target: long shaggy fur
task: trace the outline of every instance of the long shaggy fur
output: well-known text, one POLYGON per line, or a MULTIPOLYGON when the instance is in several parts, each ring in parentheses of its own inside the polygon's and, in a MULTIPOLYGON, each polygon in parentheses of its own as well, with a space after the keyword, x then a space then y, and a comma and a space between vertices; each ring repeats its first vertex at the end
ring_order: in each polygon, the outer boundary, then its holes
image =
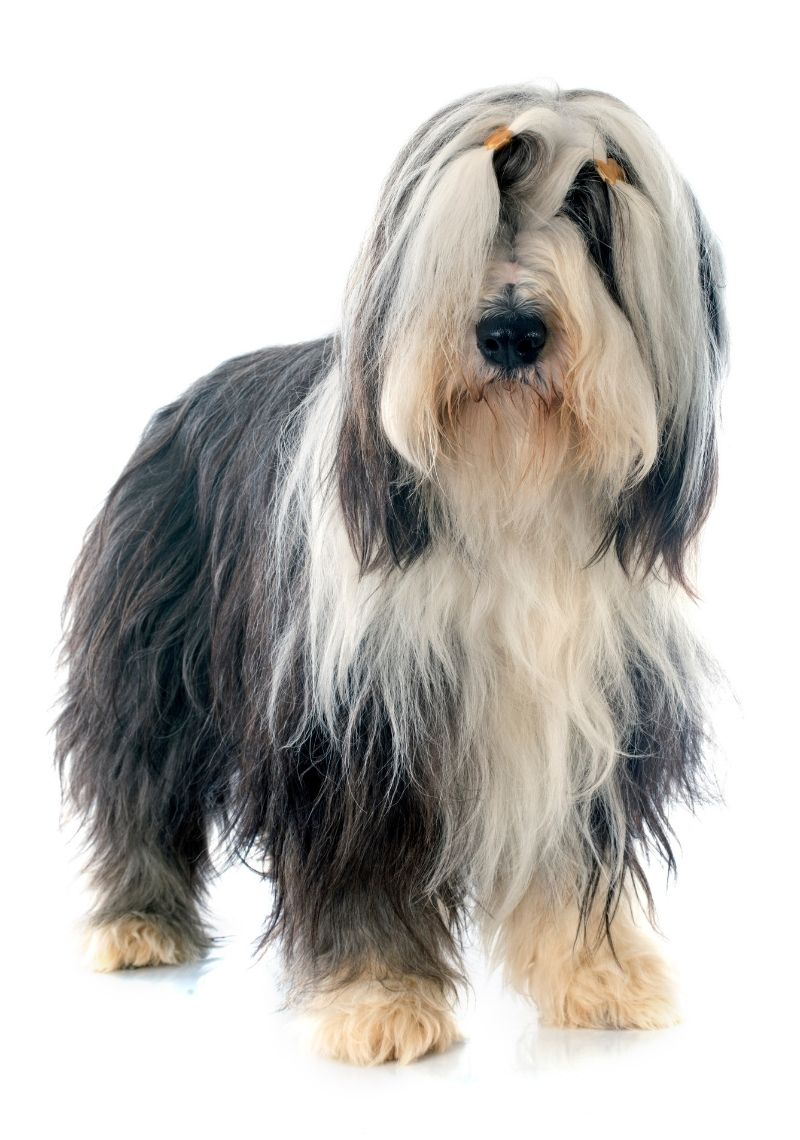
POLYGON ((421 127, 394 164, 347 291, 341 333, 332 339, 256 353, 223 366, 155 417, 88 536, 71 585, 65 650, 69 673, 57 744, 69 799, 86 820, 97 899, 94 927, 134 917, 200 951, 208 941, 202 910, 210 825, 219 824, 233 851, 266 857, 276 899, 264 938, 280 937, 294 987, 319 992, 402 977, 446 995, 461 976, 459 937, 471 902, 495 941, 531 890, 599 920, 600 936, 608 934, 620 900, 635 885, 649 898, 644 861, 652 849, 674 864, 667 808, 699 797, 705 727, 701 690, 710 666, 682 616, 693 544, 708 512, 716 483, 715 421, 725 345, 717 248, 691 192, 647 127, 623 103, 593 92, 548 93, 527 88, 485 92, 453 104, 421 127), (504 304, 540 315, 549 329, 546 346, 531 372, 500 375, 481 358, 474 339, 477 319, 504 304), (503 125, 513 133, 510 145, 492 152, 482 142, 503 125), (624 176, 610 185, 597 165, 611 159, 624 176))

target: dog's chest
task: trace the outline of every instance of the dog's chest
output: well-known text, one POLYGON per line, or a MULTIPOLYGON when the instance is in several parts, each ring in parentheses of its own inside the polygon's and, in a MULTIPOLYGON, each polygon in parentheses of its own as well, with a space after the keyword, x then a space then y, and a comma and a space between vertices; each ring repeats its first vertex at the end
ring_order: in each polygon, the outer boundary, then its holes
POLYGON ((537 771, 538 800, 544 790, 539 783, 551 774, 560 783, 582 736, 609 738, 609 711, 599 678, 609 639, 616 635, 611 595, 597 572, 576 566, 565 550, 499 543, 495 552, 481 563, 456 558, 444 549, 420 568, 419 578, 395 599, 394 644, 428 642, 423 661, 443 660, 453 676, 462 746, 473 752, 480 767, 490 767, 492 780, 512 798, 521 780, 530 792, 529 775, 537 771))
POLYGON ((603 638, 613 630, 610 599, 596 586, 590 571, 575 570, 566 560, 506 550, 502 565, 496 560, 478 580, 462 622, 467 655, 482 662, 496 702, 504 708, 522 710, 538 704, 569 704, 570 693, 592 668, 603 638))

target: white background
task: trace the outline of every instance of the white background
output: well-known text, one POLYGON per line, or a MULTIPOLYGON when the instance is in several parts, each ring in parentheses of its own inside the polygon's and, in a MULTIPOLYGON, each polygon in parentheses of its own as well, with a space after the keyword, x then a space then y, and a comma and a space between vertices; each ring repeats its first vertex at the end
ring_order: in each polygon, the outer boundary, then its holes
POLYGON ((2 102, 2 356, 4 580, 3 1033, 9 1094, 0 1098, 0 1126, 8 1136, 349 1136, 462 1134, 591 1136, 787 1134, 797 1122, 791 1109, 797 1064, 796 940, 797 644, 797 150, 795 49, 784 5, 598 3, 473 2, 368 4, 140 3, 4 4, 0 35, 2 102), (727 805, 678 822, 684 848, 679 881, 664 897, 660 914, 683 979, 685 1022, 664 1034, 537 1031, 534 1012, 475 969, 475 991, 462 1017, 467 1043, 409 1069, 353 1070, 311 1057, 302 1022, 280 1010, 275 963, 250 963, 249 948, 268 905, 265 887, 243 871, 222 878, 215 902, 224 948, 202 967, 99 977, 83 969, 75 929, 81 910, 73 850, 60 832, 50 739, 61 597, 83 533, 151 413, 224 358, 268 344, 311 338, 335 328, 342 286, 392 157, 419 122, 447 101, 482 86, 519 81, 605 88, 627 101, 657 130, 689 178, 725 250, 734 356, 724 404, 721 495, 706 536, 699 618, 729 675, 733 692, 717 713, 727 805))

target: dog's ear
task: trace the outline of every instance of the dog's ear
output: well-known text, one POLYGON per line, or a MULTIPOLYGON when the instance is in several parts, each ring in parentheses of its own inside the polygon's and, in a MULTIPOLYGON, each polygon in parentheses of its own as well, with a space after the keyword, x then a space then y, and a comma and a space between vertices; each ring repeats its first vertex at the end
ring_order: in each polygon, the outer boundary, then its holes
POLYGON ((727 359, 727 335, 722 298, 722 272, 719 248, 691 192, 687 189, 695 255, 684 291, 694 299, 695 326, 683 330, 676 319, 672 357, 675 374, 671 379, 679 395, 660 425, 658 453, 654 464, 643 479, 622 493, 597 554, 613 548, 627 572, 660 570, 692 593, 687 555, 707 517, 715 494, 718 473, 717 422, 718 390, 727 359))
POLYGON ((349 390, 338 437, 336 460, 336 476, 340 501, 350 542, 363 573, 379 567, 403 566, 414 560, 427 546, 429 534, 428 514, 416 476, 410 466, 392 448, 380 428, 377 392, 372 392, 363 384, 349 390))
POLYGON ((344 400, 335 461, 339 495, 349 538, 362 572, 381 566, 405 565, 419 555, 428 545, 433 498, 427 477, 435 448, 436 428, 434 411, 427 407, 427 338, 433 338, 443 353, 460 351, 462 330, 476 303, 499 217, 499 190, 493 166, 493 151, 471 139, 468 144, 447 149, 453 138, 451 126, 442 138, 438 120, 432 120, 400 157, 382 192, 374 222, 348 286, 338 353, 344 400), (409 356, 393 369, 395 347, 410 345, 409 356))
MULTIPOLYGON (((337 339, 336 350, 342 379, 343 401, 333 471, 349 540, 362 574, 375 568, 409 564, 428 543, 428 519, 413 469, 391 446, 380 424, 380 408, 382 344, 392 292, 376 283, 384 265, 391 232, 396 219, 390 214, 382 218, 362 251, 359 269, 349 283, 354 298, 343 336, 337 339)), ((394 206, 399 215, 408 207, 406 196, 394 206)))

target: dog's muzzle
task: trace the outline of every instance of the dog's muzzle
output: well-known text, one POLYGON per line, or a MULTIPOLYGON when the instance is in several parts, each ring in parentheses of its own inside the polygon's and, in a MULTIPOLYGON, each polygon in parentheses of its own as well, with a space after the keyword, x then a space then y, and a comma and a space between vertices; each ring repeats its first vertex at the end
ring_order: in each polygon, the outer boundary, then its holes
POLYGON ((545 342, 547 334, 546 326, 538 315, 514 310, 493 313, 480 320, 476 327, 477 342, 481 353, 488 362, 510 372, 534 365, 545 342))

